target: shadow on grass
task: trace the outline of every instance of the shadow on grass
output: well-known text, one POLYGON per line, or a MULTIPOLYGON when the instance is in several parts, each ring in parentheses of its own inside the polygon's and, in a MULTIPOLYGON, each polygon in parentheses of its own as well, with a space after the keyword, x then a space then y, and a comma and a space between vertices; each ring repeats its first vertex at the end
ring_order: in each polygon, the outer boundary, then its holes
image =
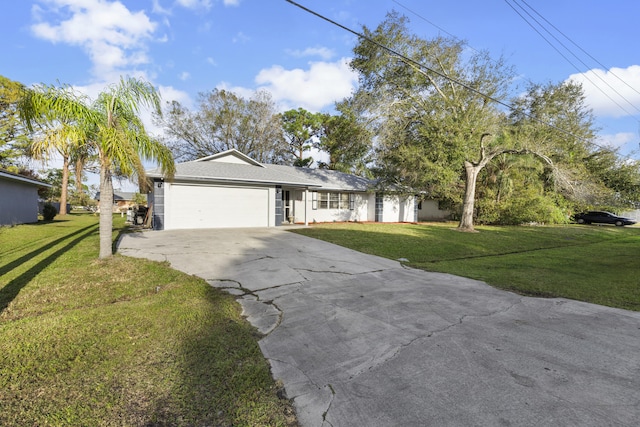
POLYGON ((42 219, 37 221, 39 222, 35 223, 31 223, 28 225, 49 225, 53 223, 63 223, 71 221, 68 219, 59 218, 61 219, 46 220, 42 219))
POLYGON ((33 258, 66 241, 75 236, 79 236, 70 241, 62 248, 54 252, 5 285, 0 291, 0 313, 6 309, 11 302, 18 295, 20 291, 29 281, 63 254, 68 251, 81 241, 96 231, 98 225, 94 224, 73 232, 63 237, 57 239, 7 264, 0 267, 0 275, 5 274, 33 258))
POLYGON ((173 405, 159 400, 150 418, 152 422, 145 425, 201 425, 224 426, 238 425, 251 426, 298 426, 292 404, 282 397, 283 392, 274 385, 269 363, 265 359, 257 343, 260 336, 256 329, 238 315, 231 313, 238 309, 234 297, 208 286, 205 297, 208 304, 198 310, 198 321, 181 335, 179 347, 180 372, 177 381, 173 382, 170 393, 173 405))
POLYGON ((118 244, 121 238, 124 234, 127 234, 132 233, 131 227, 130 226, 125 224, 125 225, 121 227, 117 230, 117 234, 113 237, 112 244, 112 254, 116 253, 118 248, 118 244))

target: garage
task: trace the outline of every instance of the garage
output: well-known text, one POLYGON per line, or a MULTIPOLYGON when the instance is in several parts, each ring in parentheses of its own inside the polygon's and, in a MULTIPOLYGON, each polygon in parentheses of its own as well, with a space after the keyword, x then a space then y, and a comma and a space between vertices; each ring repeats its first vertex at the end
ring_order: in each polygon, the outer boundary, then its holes
MULTIPOLYGON (((292 222, 306 224, 321 217, 320 212, 309 193, 320 191, 336 194, 358 194, 364 205, 358 208, 365 212, 363 219, 367 218, 369 191, 373 182, 365 178, 330 170, 304 168, 274 164, 263 164, 234 149, 190 161, 177 163, 174 176, 166 176, 159 167, 146 173, 152 187, 149 196, 152 215, 151 227, 155 230, 229 228, 251 228, 273 227, 292 222)), ((323 213, 330 221, 352 215, 351 208, 346 206, 328 209, 323 213)))
POLYGON ((223 228, 240 227, 269 227, 269 214, 271 210, 269 206, 270 190, 266 187, 221 186, 173 183, 165 186, 164 197, 172 202, 165 205, 165 229, 223 228))

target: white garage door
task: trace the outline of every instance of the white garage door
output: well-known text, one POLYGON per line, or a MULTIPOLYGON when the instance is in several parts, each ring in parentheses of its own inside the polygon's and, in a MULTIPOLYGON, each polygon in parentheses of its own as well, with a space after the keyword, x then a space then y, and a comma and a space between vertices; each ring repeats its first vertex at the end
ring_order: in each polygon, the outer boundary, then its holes
POLYGON ((238 227, 267 227, 269 222, 269 192, 268 188, 228 187, 220 187, 174 184, 165 186, 165 229, 223 228, 238 227))

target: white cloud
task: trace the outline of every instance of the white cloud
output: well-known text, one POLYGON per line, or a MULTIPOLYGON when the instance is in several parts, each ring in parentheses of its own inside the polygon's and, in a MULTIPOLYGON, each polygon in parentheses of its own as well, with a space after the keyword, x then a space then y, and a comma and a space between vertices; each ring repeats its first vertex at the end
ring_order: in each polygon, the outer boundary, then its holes
POLYGON ((189 72, 183 71, 178 76, 179 79, 183 81, 184 81, 188 80, 191 76, 189 72))
POLYGON ((626 68, 612 68, 607 71, 599 69, 594 69, 584 73, 571 75, 568 79, 582 84, 585 94, 587 104, 593 109, 595 116, 608 117, 621 117, 640 114, 637 108, 640 108, 640 65, 633 65, 626 68))
POLYGON ((193 101, 187 92, 177 89, 171 86, 160 86, 158 89, 160 93, 163 102, 169 102, 176 101, 188 108, 193 108, 193 101))
POLYGON ((240 2, 240 0, 224 0, 223 3, 226 6, 239 6, 240 2))
MULTIPOLYGON (((74 85, 73 89, 83 95, 88 97, 92 101, 96 100, 99 94, 107 89, 111 85, 117 84, 121 80, 122 75, 115 71, 110 74, 105 75, 105 80, 97 81, 87 85, 74 85)), ((137 71, 129 74, 131 76, 146 81, 150 81, 149 76, 145 73, 141 71, 137 71)))
POLYGON ((335 62, 310 62, 308 70, 298 69, 287 70, 278 65, 260 71, 255 80, 260 87, 269 91, 273 96, 275 101, 284 106, 285 109, 302 107, 311 111, 320 111, 349 96, 355 88, 358 77, 356 73, 350 69, 347 57, 335 62))
POLYGON ((203 8, 208 9, 212 6, 212 1, 210 0, 177 0, 176 3, 186 8, 192 9, 196 9, 203 8))
POLYGON ((217 90, 223 90, 235 93, 235 94, 249 100, 255 93, 255 90, 253 89, 237 86, 233 86, 227 82, 222 82, 215 86, 217 90))
POLYGON ((142 11, 132 12, 119 1, 109 2, 102 0, 42 0, 49 8, 32 8, 34 19, 40 21, 31 27, 35 36, 52 42, 80 46, 87 52, 93 64, 93 75, 102 79, 116 71, 150 62, 146 52, 146 42, 151 39, 157 25, 142 11))
MULTIPOLYGON (((177 101, 183 106, 189 108, 193 108, 193 101, 187 93, 171 86, 159 86, 157 89, 161 97, 162 107, 164 112, 165 106, 173 101, 177 101)), ((155 123, 152 111, 147 108, 142 108, 140 112, 140 117, 142 120, 146 130, 149 135, 157 137, 162 137, 164 133, 164 129, 162 127, 155 123)))
POLYGON ((235 43, 244 43, 249 41, 250 39, 250 37, 249 37, 242 32, 238 32, 234 38, 233 36, 232 42, 235 43))
POLYGON ((624 146, 629 143, 637 141, 637 135, 631 132, 620 132, 622 133, 611 134, 607 134, 599 135, 598 140, 598 144, 604 146, 615 148, 620 148, 624 146))
POLYGON ((153 0, 152 12, 157 14, 170 15, 172 10, 165 8, 161 5, 159 0, 153 0))
POLYGON ((292 50, 288 49, 286 52, 290 55, 296 57, 302 57, 317 56, 326 61, 330 59, 334 56, 334 51, 328 48, 324 47, 317 47, 313 48, 308 48, 304 50, 292 50))

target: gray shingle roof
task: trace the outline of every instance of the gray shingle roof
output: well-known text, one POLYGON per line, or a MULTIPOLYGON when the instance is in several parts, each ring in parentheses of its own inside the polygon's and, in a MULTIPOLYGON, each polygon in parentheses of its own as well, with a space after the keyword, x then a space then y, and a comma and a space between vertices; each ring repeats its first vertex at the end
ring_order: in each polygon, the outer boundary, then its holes
MULTIPOLYGON (((329 170, 302 168, 289 166, 265 164, 261 166, 213 161, 193 161, 176 164, 175 181, 202 181, 206 182, 251 183, 313 187, 317 189, 352 191, 365 191, 373 187, 373 181, 357 176, 329 170)), ((148 172, 148 176, 158 178, 163 176, 158 168, 148 172)))
POLYGON ((271 169, 280 170, 293 175, 313 181, 323 189, 332 190, 359 191, 366 191, 372 189, 375 182, 366 178, 337 171, 322 169, 302 168, 298 167, 277 165, 263 165, 271 169))
MULTIPOLYGON (((113 197, 114 201, 131 201, 134 199, 135 193, 133 192, 129 192, 115 191, 114 189, 113 193, 113 197)), ((100 191, 98 191, 95 195, 95 200, 100 200, 100 191)))

